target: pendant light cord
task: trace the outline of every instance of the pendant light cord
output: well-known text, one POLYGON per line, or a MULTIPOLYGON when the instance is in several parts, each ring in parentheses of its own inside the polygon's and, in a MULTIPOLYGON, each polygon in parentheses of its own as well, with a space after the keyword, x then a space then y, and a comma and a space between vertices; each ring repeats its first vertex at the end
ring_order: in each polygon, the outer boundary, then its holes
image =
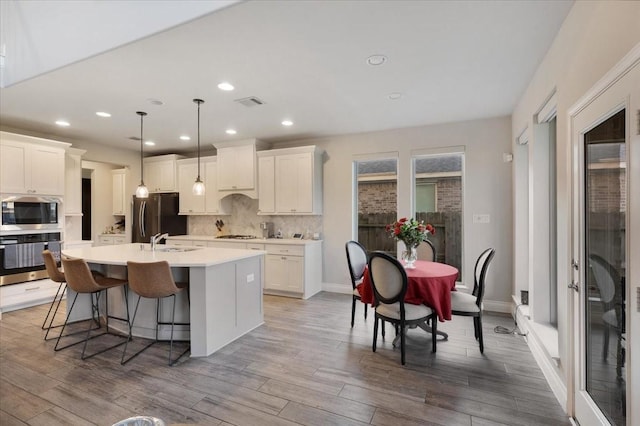
POLYGON ((144 182, 143 178, 144 174, 143 163, 143 147, 144 143, 143 138, 143 120, 147 113, 142 111, 138 111, 135 113, 140 116, 141 120, 140 129, 140 142, 141 146, 140 151, 141 175, 141 185, 144 186, 144 182))
POLYGON ((198 145, 197 144, 198 165, 198 174, 197 179, 200 180, 200 105, 202 101, 201 100, 197 100, 198 111, 197 122, 197 139, 198 145))
POLYGON ((197 99, 193 99, 193 102, 197 104, 197 149, 198 163, 197 161, 198 167, 198 175, 196 181, 197 182, 201 182, 200 173, 200 105, 205 102, 204 101, 204 100, 196 98, 197 99))

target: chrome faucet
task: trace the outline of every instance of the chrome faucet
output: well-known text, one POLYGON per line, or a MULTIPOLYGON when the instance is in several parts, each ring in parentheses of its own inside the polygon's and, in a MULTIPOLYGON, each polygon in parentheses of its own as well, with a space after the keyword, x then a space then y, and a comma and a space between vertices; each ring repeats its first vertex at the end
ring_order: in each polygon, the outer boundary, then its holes
POLYGON ((151 245, 151 250, 155 252, 155 246, 160 243, 163 239, 165 239, 170 235, 167 233, 162 234, 158 233, 151 237, 150 241, 151 245))

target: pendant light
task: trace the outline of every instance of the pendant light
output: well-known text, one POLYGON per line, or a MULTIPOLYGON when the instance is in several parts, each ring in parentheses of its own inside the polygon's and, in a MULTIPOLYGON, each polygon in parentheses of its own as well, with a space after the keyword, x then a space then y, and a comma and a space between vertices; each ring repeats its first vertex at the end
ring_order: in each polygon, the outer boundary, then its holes
POLYGON ((149 194, 148 188, 145 185, 143 179, 143 143, 144 145, 143 138, 143 117, 147 115, 147 113, 142 111, 135 112, 140 116, 140 157, 141 177, 140 184, 137 188, 135 193, 137 198, 148 198, 149 194))
POLYGON ((205 191, 205 186, 201 179, 200 172, 200 105, 205 102, 201 99, 193 99, 193 102, 198 105, 197 110, 198 112, 197 117, 197 156, 198 174, 192 189, 193 195, 200 196, 204 195, 205 191))

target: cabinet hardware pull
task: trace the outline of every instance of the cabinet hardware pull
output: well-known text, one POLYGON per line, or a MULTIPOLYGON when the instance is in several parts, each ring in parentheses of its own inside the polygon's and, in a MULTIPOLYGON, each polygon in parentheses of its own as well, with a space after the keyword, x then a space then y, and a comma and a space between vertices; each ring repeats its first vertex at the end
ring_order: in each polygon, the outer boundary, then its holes
POLYGON ((40 289, 39 285, 38 287, 26 288, 25 291, 31 291, 40 289))

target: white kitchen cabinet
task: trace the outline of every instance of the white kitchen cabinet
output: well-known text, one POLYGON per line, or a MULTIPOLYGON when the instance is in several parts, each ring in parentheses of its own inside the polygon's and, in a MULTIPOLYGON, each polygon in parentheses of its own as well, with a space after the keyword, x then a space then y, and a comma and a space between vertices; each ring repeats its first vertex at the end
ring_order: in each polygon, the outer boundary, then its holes
POLYGON ((264 146, 262 142, 255 139, 248 139, 239 141, 216 143, 218 168, 217 173, 217 184, 222 196, 235 193, 240 193, 248 196, 251 198, 257 198, 257 162, 256 153, 257 149, 264 146))
POLYGON ((205 192, 203 196, 199 196, 193 195, 192 188, 198 174, 197 159, 186 159, 177 161, 178 177, 178 190, 180 194, 179 203, 180 203, 179 214, 189 215, 206 214, 229 214, 231 207, 231 199, 221 199, 217 186, 217 164, 216 157, 201 157, 200 176, 205 185, 205 192))
POLYGON ((169 238, 164 241, 167 246, 177 246, 200 247, 208 247, 207 241, 197 240, 193 240, 177 238, 169 238))
POLYGON ((82 216, 82 156, 86 151, 73 148, 68 148, 65 157, 65 183, 64 204, 65 216, 82 216))
POLYGON ((302 293, 304 286, 304 277, 303 256, 288 256, 267 254, 265 264, 265 277, 269 277, 265 284, 265 290, 272 290, 298 293, 302 293))
POLYGON ((144 174, 143 179, 150 193, 167 192, 177 192, 178 188, 177 179, 177 160, 184 157, 173 154, 144 158, 144 174))
POLYGON ((264 293, 291 297, 308 298, 322 290, 322 242, 314 240, 300 240, 286 239, 282 240, 268 239, 237 240, 229 239, 217 239, 213 236, 171 236, 166 241, 167 245, 206 246, 211 248, 232 249, 266 250, 264 270, 264 293))
POLYGON ((300 147, 263 151, 258 154, 259 162, 259 207, 258 214, 307 215, 317 215, 322 213, 322 152, 315 146, 300 147))
POLYGON ((0 312, 7 312, 47 303, 50 303, 59 288, 59 284, 49 279, 42 279, 23 283, 0 286, 0 312))
POLYGON ((207 247, 213 248, 232 249, 247 249, 247 244, 245 240, 228 240, 226 241, 211 241, 207 242, 207 247))
POLYGON ((112 177, 112 215, 126 215, 127 206, 129 205, 127 193, 127 183, 128 169, 117 169, 111 171, 112 177))
POLYGON ((276 294, 288 296, 307 298, 322 290, 322 254, 320 241, 306 244, 264 244, 264 248, 267 252, 265 259, 265 266, 264 289, 265 293, 276 294))
POLYGON ((129 242, 127 236, 124 234, 99 234, 97 245, 100 246, 111 245, 126 244, 129 242))
POLYGON ((258 180, 259 184, 258 191, 258 214, 275 214, 275 156, 268 151, 258 152, 258 180))
POLYGON ((23 136, 0 131, 1 135, 0 144, 0 192, 5 193, 43 195, 65 195, 65 150, 70 144, 23 136), (28 143, 22 142, 32 140, 43 143, 28 143))

